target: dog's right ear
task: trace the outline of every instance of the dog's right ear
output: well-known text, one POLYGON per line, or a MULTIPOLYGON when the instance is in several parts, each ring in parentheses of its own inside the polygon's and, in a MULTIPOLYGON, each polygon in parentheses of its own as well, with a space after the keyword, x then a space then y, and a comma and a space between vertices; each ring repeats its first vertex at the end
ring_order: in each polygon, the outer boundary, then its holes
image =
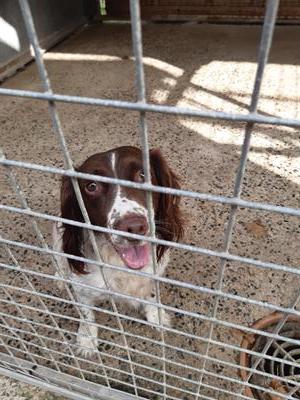
MULTIPOLYGON (((83 218, 73 187, 71 178, 63 175, 61 186, 61 214, 62 218, 82 222, 84 222, 83 218)), ((83 257, 82 251, 83 239, 83 232, 82 228, 76 226, 63 223, 64 232, 63 233, 63 251, 68 254, 83 257)), ((84 263, 80 261, 68 258, 69 265, 73 271, 79 274, 85 274, 86 272, 84 267, 84 263)))

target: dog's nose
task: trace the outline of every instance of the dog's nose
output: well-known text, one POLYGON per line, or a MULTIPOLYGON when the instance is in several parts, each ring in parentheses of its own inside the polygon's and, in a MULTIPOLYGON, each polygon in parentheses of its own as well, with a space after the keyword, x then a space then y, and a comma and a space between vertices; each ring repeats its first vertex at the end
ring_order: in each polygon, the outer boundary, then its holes
POLYGON ((120 220, 115 224, 115 229, 126 232, 135 234, 144 235, 148 232, 149 226, 148 228, 148 223, 145 217, 144 216, 134 215, 128 215, 130 216, 126 216, 120 220))

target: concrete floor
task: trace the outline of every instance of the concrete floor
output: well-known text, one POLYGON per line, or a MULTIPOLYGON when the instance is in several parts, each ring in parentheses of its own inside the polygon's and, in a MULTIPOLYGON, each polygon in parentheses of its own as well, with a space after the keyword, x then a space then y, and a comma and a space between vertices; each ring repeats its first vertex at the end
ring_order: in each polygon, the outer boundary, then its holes
POLYGON ((51 393, 42 391, 38 388, 31 385, 24 384, 20 382, 9 379, 4 377, 0 377, 0 399, 7 400, 64 400, 64 397, 59 397, 51 393))
MULTIPOLYGON (((185 106, 208 110, 246 113, 253 85, 260 28, 255 26, 240 26, 184 24, 145 24, 143 30, 147 99, 154 103, 185 106)), ((201 120, 157 114, 148 114, 150 147, 160 147, 175 171, 180 175, 183 189, 231 196, 239 159, 245 124, 220 121, 201 120)), ((130 25, 93 25, 74 35, 47 53, 45 59, 54 91, 59 93, 124 100, 136 100, 134 66, 131 60, 130 25)), ((293 207, 300 206, 299 129, 261 125, 255 127, 242 195, 246 199, 293 207)), ((1 97, 0 102, 0 119, 1 141, 8 158, 59 167, 63 166, 62 154, 53 133, 46 102, 1 97)), ((75 164, 80 164, 88 155, 120 145, 139 145, 138 113, 79 105, 57 104, 67 142, 75 164)), ((232 253, 296 267, 300 264, 300 235, 299 218, 251 210, 239 210, 233 236, 232 253)), ((276 28, 274 42, 266 72, 258 111, 264 115, 300 118, 299 102, 300 84, 300 56, 299 49, 300 27, 281 27, 276 28)), ((299 284, 299 279, 291 274, 267 271, 233 262, 227 262, 223 287, 224 291, 282 306, 288 306, 299 284)), ((183 199, 186 227, 184 242, 215 250, 222 249, 224 230, 228 215, 228 207, 212 203, 183 199)), ((167 271, 167 277, 212 288, 216 287, 219 265, 216 259, 176 250, 167 271)), ((59 212, 59 178, 30 171, 16 170, 19 181, 32 209, 55 215, 59 212)), ((166 304, 201 314, 209 314, 212 310, 214 297, 166 285, 162 289, 162 300, 166 304)), ((221 299, 217 315, 218 319, 249 325, 271 310, 221 299)), ((47 315, 24 308, 24 313, 32 319, 49 325, 48 329, 37 327, 39 333, 58 342, 47 341, 48 346, 65 354, 54 356, 66 365, 61 370, 79 376, 67 349, 47 315)), ((3 212, 3 231, 6 238, 38 244, 27 218, 3 212)), ((45 301, 52 312, 77 317, 76 311, 59 300, 59 296, 68 297, 50 281, 33 278, 32 282, 38 290, 57 297, 57 301, 45 301)), ((36 67, 33 63, 4 83, 4 87, 33 90, 42 90, 36 67)), ((24 268, 53 273, 49 258, 28 251, 12 250, 24 268)), ((172 316, 174 327, 185 332, 206 336, 210 325, 202 321, 177 314, 172 316)), ((200 354, 205 349, 202 341, 166 333, 166 342, 200 354)), ((129 372, 128 363, 115 361, 110 355, 125 357, 126 353, 113 345, 102 344, 104 364, 129 372)), ((192 395, 182 393, 179 389, 195 392, 197 385, 168 377, 166 382, 176 388, 168 390, 168 395, 192 400, 192 395)), ((201 367, 201 357, 169 349, 165 352, 167 358, 192 367, 201 367)), ((138 378, 138 384, 143 388, 160 392, 161 375, 137 366, 135 372, 156 382, 152 383, 138 378)), ((238 345, 243 337, 240 332, 217 325, 213 334, 214 339, 238 345)), ((160 340, 159 334, 141 323, 123 321, 126 331, 160 340)), ((31 342, 30 350, 45 357, 50 354, 33 346, 40 342, 31 334, 28 325, 11 318, 7 322, 30 332, 21 336, 31 342)), ((146 341, 128 338, 129 346, 161 357, 161 348, 146 341)), ((208 371, 237 379, 237 370, 209 360, 205 366, 208 371)), ((236 363, 238 354, 218 346, 211 346, 209 356, 236 363)), ((1 282, 28 288, 23 276, 1 270, 1 282)), ((184 367, 167 364, 167 372, 197 381, 199 374, 184 367)), ((20 206, 3 174, 0 182, 5 204, 20 206)), ((205 376, 204 384, 237 391, 238 385, 222 379, 205 376)), ((163 367, 159 359, 132 353, 133 361, 159 369, 163 367)), ((9 290, 15 300, 41 309, 38 298, 9 290)), ((233 396, 206 386, 201 393, 219 399, 229 399, 233 396)), ((79 364, 92 372, 85 376, 92 381, 104 383, 95 373, 102 371, 83 361, 79 364)), ((116 328, 116 320, 100 311, 97 322, 116 328)), ((58 325, 71 332, 76 331, 77 323, 61 317, 58 325)), ((102 330, 101 337, 122 345, 121 335, 102 330)), ((40 227, 51 247, 51 224, 41 219, 40 227)), ((111 370, 110 377, 130 382, 129 376, 111 370)), ((18 315, 16 308, 1 303, 1 310, 18 315)), ((122 306, 121 311, 137 318, 142 315, 122 306)), ((54 367, 53 363, 40 359, 40 363, 54 367)), ((131 391, 128 387, 115 383, 115 387, 131 391)), ((16 340, 9 340, 10 345, 20 348, 16 340)), ((73 343, 75 335, 69 334, 68 339, 73 343)), ((161 397, 147 393, 153 400, 161 397)))

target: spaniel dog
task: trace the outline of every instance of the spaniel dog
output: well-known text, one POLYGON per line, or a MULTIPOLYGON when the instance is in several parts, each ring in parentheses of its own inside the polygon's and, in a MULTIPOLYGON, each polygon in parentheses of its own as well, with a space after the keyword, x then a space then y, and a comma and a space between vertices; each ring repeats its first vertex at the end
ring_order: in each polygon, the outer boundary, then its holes
MULTIPOLYGON (((128 302, 135 307, 139 307, 139 299, 156 301, 153 279, 126 272, 130 270, 140 270, 152 274, 151 244, 146 241, 133 239, 115 234, 95 232, 96 243, 101 259, 105 263, 121 267, 123 271, 84 262, 62 256, 56 257, 64 277, 74 282, 72 286, 77 299, 82 304, 94 306, 96 302, 108 296, 92 288, 107 288, 106 283, 110 290, 137 298, 128 302), (90 288, 76 285, 76 283, 88 284, 90 288)), ((78 179, 80 189, 90 221, 94 225, 146 236, 150 235, 145 191, 113 184, 90 180, 78 179)), ((92 155, 76 171, 131 181, 142 183, 144 179, 141 150, 135 147, 125 146, 105 152, 92 155)), ((179 197, 168 194, 154 192, 152 196, 156 229, 156 237, 170 241, 177 241, 182 237, 183 231, 182 220, 179 207, 179 197)), ((55 223, 53 232, 54 250, 71 255, 95 259, 95 255, 89 237, 87 229, 67 224, 55 223)), ((77 338, 77 344, 86 357, 97 350, 98 329, 95 323, 95 316, 92 309, 82 306, 81 311, 83 318, 80 323, 77 338)), ((154 149, 150 151, 151 177, 153 185, 175 188, 179 188, 178 180, 159 150, 154 149)), ((62 180, 61 191, 61 216, 66 219, 85 222, 76 198, 71 179, 65 176, 62 180)), ((164 272, 169 260, 169 251, 165 246, 156 245, 157 274, 161 276, 164 272)), ((143 304, 143 310, 148 321, 154 324, 159 324, 158 308, 149 304, 143 304)), ((161 317, 163 325, 170 325, 170 316, 161 309, 161 317)))

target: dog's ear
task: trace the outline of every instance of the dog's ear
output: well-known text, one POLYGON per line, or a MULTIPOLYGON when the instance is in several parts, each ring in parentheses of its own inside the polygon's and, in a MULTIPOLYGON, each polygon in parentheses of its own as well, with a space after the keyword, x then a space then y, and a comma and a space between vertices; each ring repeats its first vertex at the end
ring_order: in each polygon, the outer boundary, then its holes
MULTIPOLYGON (((72 182, 70 177, 63 176, 61 184, 61 214, 62 218, 83 222, 83 218, 73 187, 72 182)), ((82 251, 83 237, 83 233, 82 228, 64 223, 63 226, 64 230, 63 235, 63 250, 65 253, 77 256, 83 256, 82 251)), ((85 274, 84 263, 80 261, 68 258, 69 265, 73 271, 79 274, 85 274)))
MULTIPOLYGON (((158 193, 158 203, 156 207, 155 213, 156 231, 158 236, 165 240, 172 241, 179 241, 183 235, 183 221, 179 206, 180 201, 180 197, 170 194, 158 193)), ((179 181, 178 178, 168 165, 164 157, 158 149, 154 149, 150 151, 150 161, 157 185, 172 188, 180 189, 179 181)), ((158 260, 160 260, 166 250, 165 246, 158 245, 157 250, 158 260)))

